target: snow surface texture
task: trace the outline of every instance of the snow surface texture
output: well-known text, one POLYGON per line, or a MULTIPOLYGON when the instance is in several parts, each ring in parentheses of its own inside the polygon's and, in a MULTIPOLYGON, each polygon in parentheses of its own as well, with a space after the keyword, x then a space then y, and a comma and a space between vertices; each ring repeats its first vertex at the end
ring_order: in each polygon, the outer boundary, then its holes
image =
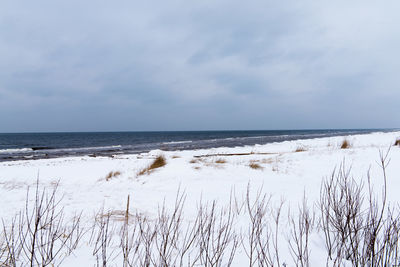
MULTIPOLYGON (((240 199, 244 199, 248 184, 253 194, 260 190, 271 196, 272 203, 279 204, 282 199, 286 208, 297 209, 305 194, 310 204, 319 200, 321 182, 327 177, 343 162, 351 169, 352 176, 357 180, 366 180, 368 170, 370 170, 372 182, 378 190, 382 184, 381 171, 378 164, 380 152, 392 147, 389 156, 391 160, 387 169, 388 183, 388 202, 398 203, 400 199, 400 147, 393 145, 400 136, 400 132, 393 132, 291 141, 254 146, 186 151, 162 151, 158 150, 136 155, 118 155, 111 157, 76 157, 0 163, 0 194, 1 198, 0 215, 6 222, 24 207, 27 187, 34 185, 39 177, 40 187, 52 187, 58 180, 59 184, 58 193, 62 198, 61 203, 67 216, 83 210, 85 219, 89 220, 102 206, 106 210, 125 210, 127 197, 130 194, 130 212, 143 214, 151 218, 157 216, 160 207, 165 202, 166 207, 173 207, 178 189, 187 195, 184 210, 185 219, 190 220, 197 214, 196 207, 200 201, 206 202, 215 200, 222 206, 228 204, 232 191, 240 199), (164 155, 167 165, 142 175, 137 175, 145 168, 151 164, 158 155, 164 155), (344 139, 348 140, 351 146, 348 150, 340 148, 344 139), (110 172, 118 172, 114 177, 110 172)), ((64 261, 63 266, 93 266, 94 260, 86 249, 79 250, 64 261)), ((317 237, 311 241, 311 266, 317 266, 325 262, 324 242, 317 237)), ((239 251, 234 266, 243 266, 246 261, 244 253, 239 251)), ((291 255, 286 250, 281 256, 284 260, 291 255)), ((286 241, 282 243, 283 250, 287 249, 286 241)))

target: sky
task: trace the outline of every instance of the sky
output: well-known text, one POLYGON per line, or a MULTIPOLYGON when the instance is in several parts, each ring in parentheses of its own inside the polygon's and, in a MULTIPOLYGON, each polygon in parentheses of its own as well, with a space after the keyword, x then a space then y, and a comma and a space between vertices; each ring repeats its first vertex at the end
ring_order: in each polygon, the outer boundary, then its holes
POLYGON ((400 128, 400 29, 400 1, 310 1, 306 0, 268 1, 205 0, 199 1, 70 0, 66 1, 42 0, 35 1, 1 0, 0 5, 0 132, 93 131, 220 130, 368 128, 400 128))

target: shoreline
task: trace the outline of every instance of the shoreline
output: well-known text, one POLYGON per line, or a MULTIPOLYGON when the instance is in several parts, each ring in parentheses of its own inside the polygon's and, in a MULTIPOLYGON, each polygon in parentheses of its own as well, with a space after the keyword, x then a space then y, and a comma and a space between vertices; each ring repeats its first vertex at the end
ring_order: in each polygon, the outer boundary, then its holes
POLYGON ((13 135, 6 137, 0 138, 0 142, 10 145, 0 145, 0 162, 4 162, 25 160, 48 159, 70 157, 81 157, 85 156, 96 157, 112 157, 118 155, 126 155, 147 153, 153 150, 159 149, 165 151, 182 151, 228 147, 230 148, 269 144, 278 142, 302 140, 329 137, 376 133, 381 132, 386 133, 395 132, 395 129, 355 129, 353 130, 302 130, 280 131, 234 131, 216 132, 203 132, 199 135, 195 132, 189 135, 185 132, 175 132, 173 136, 169 136, 168 133, 157 132, 157 136, 138 135, 138 133, 104 133, 106 136, 97 136, 102 133, 87 133, 53 134, 48 132, 45 143, 42 134, 32 134, 20 140, 19 139, 13 140, 13 135), (32 143, 32 145, 18 145, 32 143), (90 142, 84 141, 92 138, 90 142))

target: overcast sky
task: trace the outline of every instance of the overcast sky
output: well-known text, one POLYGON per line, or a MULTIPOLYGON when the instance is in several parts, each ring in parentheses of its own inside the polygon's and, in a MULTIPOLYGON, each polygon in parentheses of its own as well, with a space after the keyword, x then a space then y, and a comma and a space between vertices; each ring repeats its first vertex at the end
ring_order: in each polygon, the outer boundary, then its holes
POLYGON ((103 1, 99 0, 35 1, 1 0, 0 5, 0 132, 45 131, 194 130, 348 128, 400 128, 400 1, 266 1, 203 0, 199 1, 103 1))

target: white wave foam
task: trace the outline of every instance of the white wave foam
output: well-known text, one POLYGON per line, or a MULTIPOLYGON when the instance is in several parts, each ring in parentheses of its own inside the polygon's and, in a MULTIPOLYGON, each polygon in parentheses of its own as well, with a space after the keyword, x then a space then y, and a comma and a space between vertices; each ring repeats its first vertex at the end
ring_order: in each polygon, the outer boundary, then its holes
POLYGON ((17 153, 30 152, 34 150, 31 148, 22 148, 20 149, 0 149, 0 154, 6 154, 17 153))
POLYGON ((123 147, 120 145, 115 145, 113 146, 107 146, 93 147, 89 147, 71 148, 66 148, 52 149, 51 152, 55 152, 59 153, 64 152, 82 152, 89 151, 87 152, 94 151, 105 150, 121 148, 123 147))
POLYGON ((173 144, 182 144, 187 143, 191 143, 194 141, 172 141, 170 142, 163 142, 162 144, 166 145, 173 144))

